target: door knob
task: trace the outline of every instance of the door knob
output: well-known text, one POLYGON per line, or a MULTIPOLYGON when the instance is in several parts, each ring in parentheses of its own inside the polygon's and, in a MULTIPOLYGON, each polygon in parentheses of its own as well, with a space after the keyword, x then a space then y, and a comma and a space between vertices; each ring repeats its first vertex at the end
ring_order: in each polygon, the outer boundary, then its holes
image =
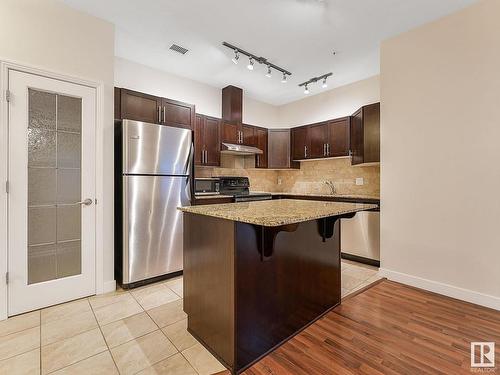
POLYGON ((93 203, 92 199, 88 198, 84 200, 79 202, 76 202, 76 204, 80 204, 88 206, 92 204, 93 203))

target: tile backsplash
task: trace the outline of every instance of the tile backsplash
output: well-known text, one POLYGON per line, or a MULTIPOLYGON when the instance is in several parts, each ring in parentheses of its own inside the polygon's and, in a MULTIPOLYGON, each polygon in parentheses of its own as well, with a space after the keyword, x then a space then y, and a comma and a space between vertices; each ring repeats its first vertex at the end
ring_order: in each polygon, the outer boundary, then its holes
POLYGON ((351 166, 350 158, 340 158, 317 160, 301 162, 300 169, 292 170, 277 170, 255 169, 253 156, 238 156, 222 154, 221 167, 196 167, 195 172, 196 177, 239 176, 247 176, 250 180, 251 190, 256 191, 283 192, 290 192, 300 194, 330 194, 330 189, 324 181, 332 181, 337 194, 369 195, 380 196, 380 165, 360 166, 351 166), (356 185, 356 178, 363 178, 363 185, 356 185))

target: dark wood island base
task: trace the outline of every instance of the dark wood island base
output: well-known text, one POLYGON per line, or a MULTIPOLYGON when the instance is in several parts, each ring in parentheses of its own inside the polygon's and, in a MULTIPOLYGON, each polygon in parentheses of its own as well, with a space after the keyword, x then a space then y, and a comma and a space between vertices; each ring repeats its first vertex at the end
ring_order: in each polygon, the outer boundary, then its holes
POLYGON ((188 330, 196 338, 233 373, 240 373, 276 347, 303 329, 340 303, 341 297, 340 240, 340 216, 330 217, 279 226, 263 226, 184 212, 184 310, 188 316, 188 330))

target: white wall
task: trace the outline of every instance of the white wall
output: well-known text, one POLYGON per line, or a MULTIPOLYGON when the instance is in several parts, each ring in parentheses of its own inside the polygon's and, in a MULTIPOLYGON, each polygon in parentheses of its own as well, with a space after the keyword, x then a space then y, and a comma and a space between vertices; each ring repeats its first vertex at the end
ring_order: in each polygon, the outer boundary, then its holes
MULTIPOLYGON (((118 57, 115 60, 115 85, 117 86, 185 102, 196 105, 196 112, 207 115, 221 118, 222 104, 221 89, 202 83, 143 65, 118 57)), ((275 123, 277 120, 276 107, 253 99, 243 95, 243 122, 256 125, 271 127, 269 124, 275 123)))
POLYGON ((381 250, 382 266, 390 278, 459 298, 500 309, 500 148, 499 144, 500 134, 498 111, 500 104, 500 26, 500 0, 487 0, 439 20, 384 42, 381 49, 381 198, 382 202, 381 223, 381 250))
POLYGON ((293 102, 278 107, 278 126, 284 128, 308 124, 350 115, 364 105, 374 103, 380 101, 379 76, 375 76, 370 78, 337 88, 293 102))
POLYGON ((104 84, 104 93, 102 121, 104 128, 102 135, 104 144, 103 151, 103 194, 99 200, 99 204, 105 210, 101 230, 104 236, 103 246, 105 253, 103 274, 104 273, 105 286, 114 287, 113 244, 113 95, 114 26, 97 18, 78 12, 55 0, 1 0, 0 5, 0 60, 9 61, 32 66, 53 72, 98 82, 104 84))

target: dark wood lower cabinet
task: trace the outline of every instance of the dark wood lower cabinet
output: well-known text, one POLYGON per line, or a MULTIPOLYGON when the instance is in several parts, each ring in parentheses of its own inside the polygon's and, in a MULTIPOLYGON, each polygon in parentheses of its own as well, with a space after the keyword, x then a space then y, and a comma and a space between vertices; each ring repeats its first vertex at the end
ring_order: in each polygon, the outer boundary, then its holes
POLYGON ((276 227, 265 227, 194 214, 184 213, 184 310, 188 316, 188 330, 234 373, 239 373, 266 354, 340 303, 341 296, 340 261, 340 224, 338 218, 329 218, 276 227))

